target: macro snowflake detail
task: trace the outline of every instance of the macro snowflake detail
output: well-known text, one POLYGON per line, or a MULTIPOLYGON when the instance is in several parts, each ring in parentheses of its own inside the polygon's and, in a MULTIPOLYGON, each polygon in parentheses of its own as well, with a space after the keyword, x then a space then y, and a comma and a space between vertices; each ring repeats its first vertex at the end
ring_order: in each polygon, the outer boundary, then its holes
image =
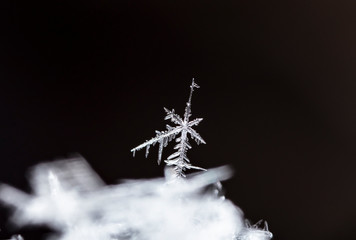
POLYGON ((191 115, 191 101, 194 88, 200 88, 195 82, 193 77, 192 83, 190 87, 190 92, 189 99, 186 105, 184 116, 182 119, 178 114, 176 114, 174 109, 170 110, 164 108, 166 114, 165 120, 169 120, 179 126, 173 127, 167 124, 166 126, 167 130, 165 131, 156 131, 156 137, 155 137, 136 147, 131 150, 134 155, 136 151, 146 148, 146 158, 149 152, 150 146, 154 145, 159 142, 158 164, 160 164, 162 156, 163 148, 166 147, 171 140, 176 139, 177 145, 173 148, 177 150, 177 151, 170 155, 165 161, 167 164, 167 166, 173 166, 175 173, 177 177, 185 177, 184 172, 187 169, 192 169, 205 170, 205 169, 191 165, 189 160, 187 156, 187 151, 193 147, 189 144, 188 135, 189 134, 191 138, 195 140, 197 144, 203 143, 204 144, 206 143, 203 139, 193 128, 193 126, 197 126, 203 119, 201 118, 197 118, 190 121, 189 119, 191 115), (177 138, 175 137, 179 134, 181 135, 177 138))
MULTIPOLYGON (((198 143, 205 143, 201 136, 193 129, 202 119, 189 120, 191 113, 191 100, 194 89, 199 87, 193 80, 190 89, 190 93, 183 119, 172 110, 165 109, 167 114, 165 119, 170 120, 178 126, 172 127, 167 125, 167 131, 157 132, 155 137, 131 150, 133 152, 146 148, 147 157, 149 148, 156 143, 160 144, 158 161, 160 164, 163 149, 171 140, 176 139, 177 145, 173 148, 177 150, 164 161, 172 173, 166 173, 165 178, 130 180, 126 180, 119 184, 113 185, 106 185, 83 157, 77 156, 68 159, 39 164, 31 169, 30 182, 33 192, 29 194, 5 184, 0 185, 0 200, 15 210, 11 219, 16 226, 39 225, 46 225, 58 232, 48 239, 53 240, 76 240, 80 239, 93 240, 268 240, 272 238, 272 234, 268 229, 267 223, 262 221, 252 225, 244 219, 242 211, 223 195, 221 182, 233 176, 230 167, 224 166, 208 170, 198 167, 192 166, 187 156, 187 152, 191 147, 188 140, 188 135, 198 143), (184 174, 185 169, 196 169, 205 171, 192 174, 184 174)), ((24 239, 19 235, 15 235, 11 239, 24 239)))

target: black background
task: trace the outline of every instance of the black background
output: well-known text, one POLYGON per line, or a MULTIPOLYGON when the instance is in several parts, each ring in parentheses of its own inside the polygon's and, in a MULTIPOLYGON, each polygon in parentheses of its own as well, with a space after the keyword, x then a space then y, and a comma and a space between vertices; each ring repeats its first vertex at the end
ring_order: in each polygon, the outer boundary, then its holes
MULTIPOLYGON (((29 191, 25 175, 27 168, 39 162, 48 161, 80 152, 107 183, 115 183, 117 179, 157 177, 162 175, 162 166, 156 166, 157 149, 152 149, 148 159, 139 151, 134 159, 129 149, 154 136, 154 130, 165 129, 163 107, 174 108, 182 115, 188 97, 191 78, 195 77, 201 87, 193 96, 193 117, 203 117, 204 121, 196 128, 208 144, 191 149, 189 156, 195 165, 207 168, 230 164, 235 168, 235 177, 224 184, 229 198, 242 208, 248 218, 254 220, 267 219, 276 240, 352 239, 356 233, 356 187, 355 168, 356 106, 356 1, 308 0, 184 1, 55 0, 39 1, 2 1, 0 5, 1 12, 0 53, 0 181, 29 191)), ((23 233, 26 239, 40 238, 40 232, 31 230, 14 230, 6 224, 7 210, 1 208, 1 239, 15 232, 23 233)), ((169 146, 164 153, 172 152, 169 146)))

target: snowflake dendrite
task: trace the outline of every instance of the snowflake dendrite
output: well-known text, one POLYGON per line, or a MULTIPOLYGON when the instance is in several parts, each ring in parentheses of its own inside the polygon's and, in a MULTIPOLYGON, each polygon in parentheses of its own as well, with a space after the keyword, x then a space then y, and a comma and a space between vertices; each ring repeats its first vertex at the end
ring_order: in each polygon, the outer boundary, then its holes
POLYGON ((193 77, 190 87, 190 93, 188 101, 186 105, 184 116, 183 118, 175 113, 174 109, 170 110, 164 108, 166 115, 165 120, 172 120, 170 121, 177 125, 173 127, 167 124, 166 126, 167 130, 163 131, 156 131, 156 136, 132 149, 131 151, 135 156, 135 152, 144 148, 146 148, 146 158, 148 155, 150 147, 155 145, 157 143, 159 144, 158 159, 158 164, 160 164, 162 157, 163 148, 166 147, 171 140, 175 139, 177 143, 174 148, 176 151, 167 158, 165 162, 168 166, 172 166, 174 170, 177 177, 185 177, 184 172, 187 169, 193 169, 206 170, 196 166, 191 165, 189 160, 187 156, 187 151, 192 148, 189 142, 188 135, 195 140, 197 144, 206 143, 202 137, 192 128, 197 125, 204 119, 200 118, 197 118, 193 120, 189 119, 191 115, 191 102, 192 96, 194 89, 199 87, 195 82, 193 77))

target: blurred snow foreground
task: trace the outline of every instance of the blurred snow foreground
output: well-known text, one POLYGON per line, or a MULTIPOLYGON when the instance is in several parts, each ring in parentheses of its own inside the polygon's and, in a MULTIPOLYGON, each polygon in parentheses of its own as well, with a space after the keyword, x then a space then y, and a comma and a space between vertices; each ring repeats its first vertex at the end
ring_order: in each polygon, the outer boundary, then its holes
MULTIPOLYGON (((167 127, 167 132, 158 132, 156 137, 135 148, 133 152, 158 141, 160 145, 159 155, 163 154, 161 149, 180 132, 181 136, 177 140, 177 152, 168 157, 166 169, 165 178, 134 180, 125 180, 116 185, 106 185, 81 156, 77 156, 69 159, 39 164, 30 171, 30 183, 33 190, 32 194, 25 193, 7 185, 0 185, 0 199, 4 204, 12 206, 15 210, 12 219, 13 223, 19 226, 32 225, 47 225, 57 231, 50 239, 69 240, 85 239, 90 240, 237 240, 268 240, 272 238, 272 234, 268 229, 267 223, 261 221, 254 225, 244 220, 241 210, 223 196, 221 182, 232 176, 232 170, 227 166, 211 169, 207 171, 186 175, 182 172, 187 168, 202 169, 190 165, 186 153, 190 147, 187 137, 187 132, 198 142, 206 143, 191 127, 202 119, 189 121, 191 95, 190 95, 184 119, 177 118, 174 111, 166 111, 172 121, 178 124, 177 128, 167 127)), ((190 94, 197 85, 193 81, 190 94)), ((22 239, 19 235, 11 239, 22 239)))
POLYGON ((103 182, 84 159, 80 157, 70 159, 40 164, 33 168, 31 172, 31 186, 34 194, 28 194, 6 185, 2 185, 0 192, 0 197, 3 202, 16 208, 12 221, 19 226, 30 225, 47 225, 61 233, 54 239, 69 240, 87 239, 100 240, 118 239, 157 240, 213 240, 244 239, 259 240, 270 239, 272 235, 267 229, 260 229, 245 225, 241 211, 228 200, 221 195, 219 182, 228 178, 233 174, 229 167, 220 167, 197 174, 187 176, 184 180, 168 181, 163 178, 139 180, 125 180, 121 184, 106 186, 103 182))

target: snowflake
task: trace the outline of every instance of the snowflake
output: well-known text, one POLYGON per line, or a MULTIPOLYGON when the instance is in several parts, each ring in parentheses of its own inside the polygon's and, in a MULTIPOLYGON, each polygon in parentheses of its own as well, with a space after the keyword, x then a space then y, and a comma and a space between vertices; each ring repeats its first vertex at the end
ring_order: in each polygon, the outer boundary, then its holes
POLYGON ((135 156, 135 152, 144 148, 146 148, 146 158, 149 152, 150 146, 153 146, 157 143, 159 143, 158 160, 158 164, 160 164, 162 157, 163 148, 166 147, 171 140, 176 139, 177 145, 173 148, 177 150, 177 151, 170 155, 165 161, 168 166, 172 166, 174 170, 177 177, 185 177, 184 172, 187 169, 191 169, 206 170, 196 166, 191 165, 189 160, 187 156, 187 151, 192 148, 188 140, 188 135, 195 140, 197 144, 203 143, 204 144, 206 143, 202 137, 193 129, 193 126, 197 126, 203 119, 201 118, 197 118, 193 120, 189 119, 191 115, 191 104, 192 94, 195 88, 200 88, 195 82, 193 77, 192 83, 190 86, 190 92, 189 99, 186 105, 184 116, 182 119, 179 115, 175 113, 174 109, 170 110, 164 108, 166 115, 165 120, 169 120, 178 126, 173 127, 167 124, 166 126, 167 130, 163 131, 156 131, 156 136, 131 150, 135 156), (179 135, 178 139, 176 137, 179 135))

